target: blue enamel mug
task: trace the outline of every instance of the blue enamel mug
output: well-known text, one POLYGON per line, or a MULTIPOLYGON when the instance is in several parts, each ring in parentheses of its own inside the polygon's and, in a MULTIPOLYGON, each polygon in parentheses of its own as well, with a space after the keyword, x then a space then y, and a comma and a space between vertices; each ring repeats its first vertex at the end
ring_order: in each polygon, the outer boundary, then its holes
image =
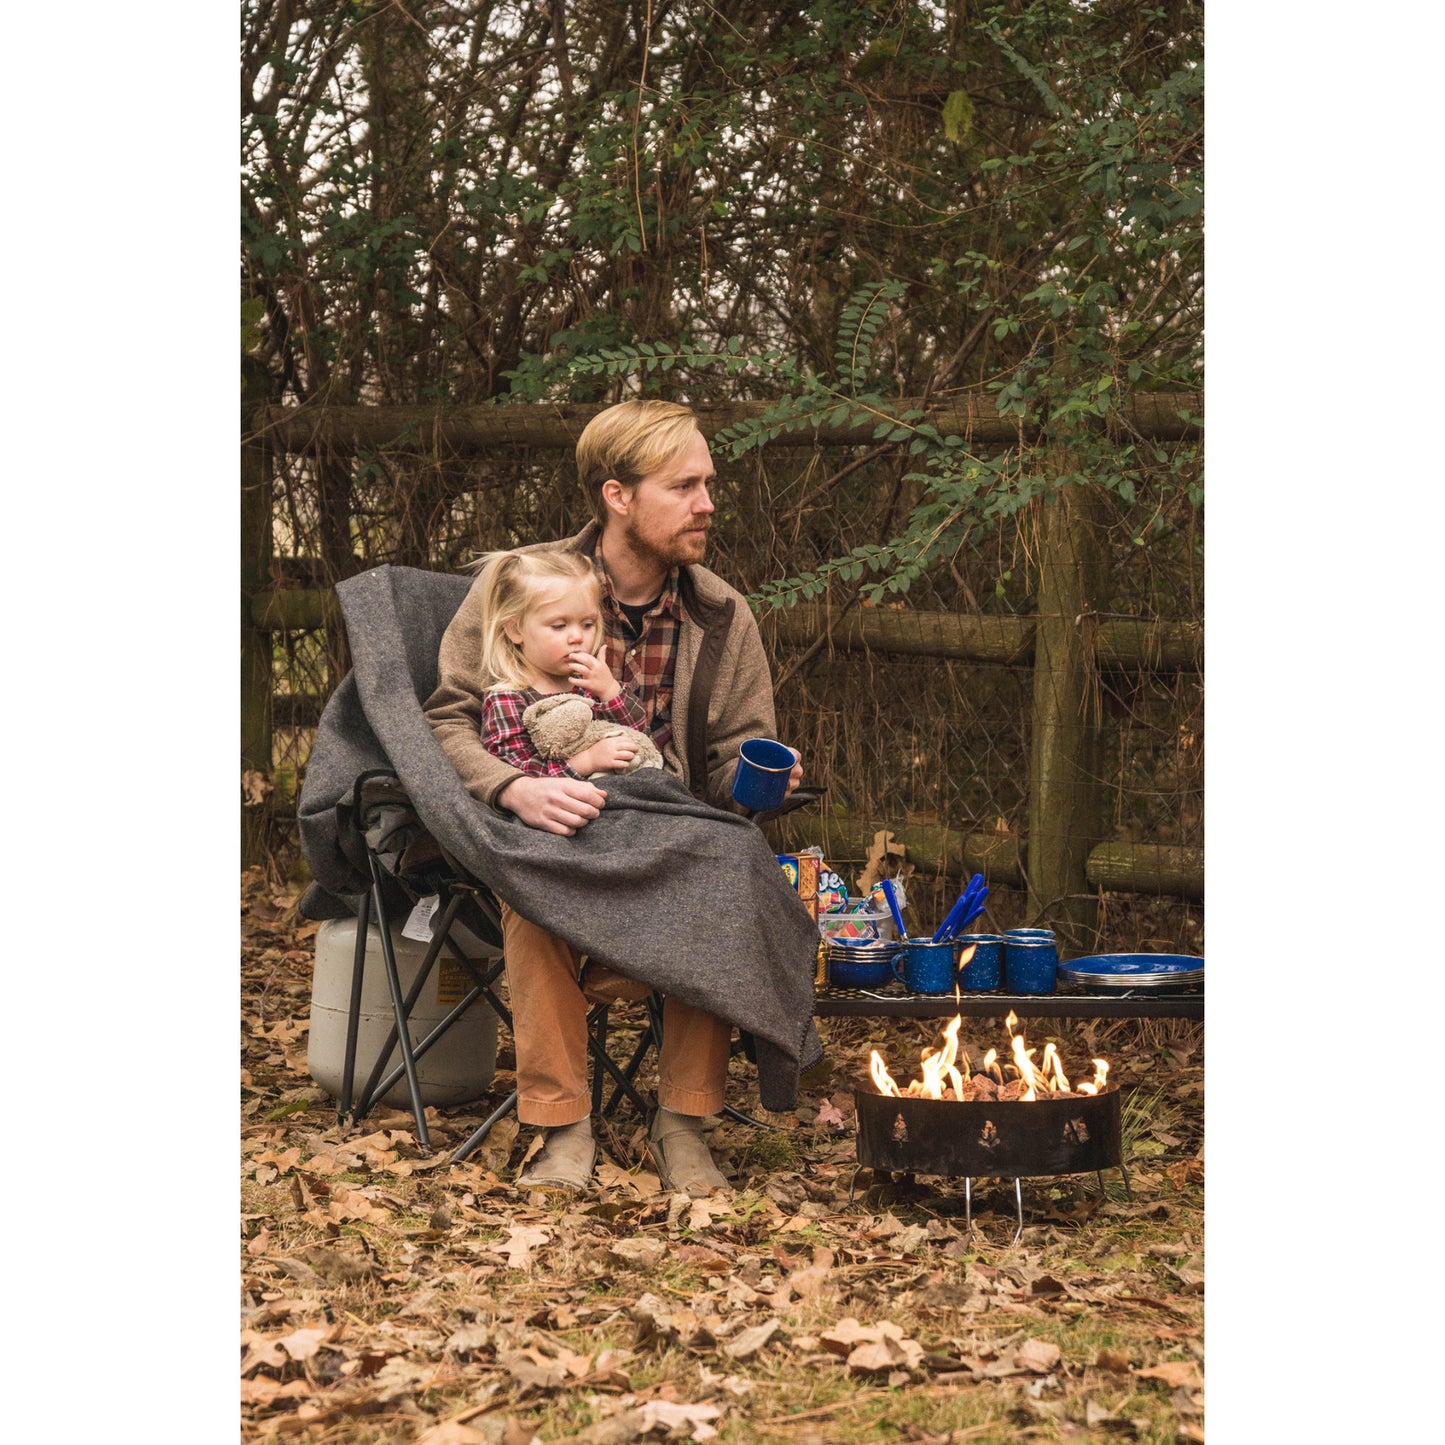
POLYGON ((1056 991, 1058 959, 1055 938, 1051 930, 1011 930, 1005 935, 1004 966, 1007 991, 1024 994, 1048 994, 1056 991))
POLYGON ((742 742, 732 788, 732 797, 743 807, 756 812, 771 811, 781 806, 786 796, 789 777, 796 760, 791 749, 774 740, 758 738, 742 742))
POLYGON ((953 940, 937 943, 921 940, 906 943, 901 953, 893 962, 894 973, 911 992, 921 994, 942 994, 954 991, 956 974, 956 944, 953 940))
POLYGON ((969 961, 963 966, 959 976, 960 987, 970 991, 990 991, 998 989, 1001 983, 1005 940, 1002 935, 990 934, 959 935, 956 941, 964 953, 971 947, 975 949, 969 961))

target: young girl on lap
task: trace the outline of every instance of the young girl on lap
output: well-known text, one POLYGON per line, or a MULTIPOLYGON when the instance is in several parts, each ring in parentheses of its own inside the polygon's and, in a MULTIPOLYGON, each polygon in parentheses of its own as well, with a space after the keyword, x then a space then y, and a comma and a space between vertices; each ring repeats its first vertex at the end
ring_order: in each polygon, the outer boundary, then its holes
POLYGON ((536 552, 495 551, 482 559, 482 597, 485 621, 479 662, 483 709, 481 741, 490 753, 529 775, 585 778, 596 772, 624 771, 638 751, 636 739, 605 737, 565 762, 540 758, 522 723, 523 710, 543 696, 573 691, 589 698, 596 718, 644 731, 647 725, 642 705, 630 698, 599 655, 603 647, 600 582, 588 558, 576 553, 545 550, 536 552))

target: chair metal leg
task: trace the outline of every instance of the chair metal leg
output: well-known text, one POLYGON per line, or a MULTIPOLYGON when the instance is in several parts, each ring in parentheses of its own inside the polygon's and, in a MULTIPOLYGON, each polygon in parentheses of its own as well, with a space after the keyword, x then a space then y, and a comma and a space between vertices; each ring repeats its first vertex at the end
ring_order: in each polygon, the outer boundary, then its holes
MULTIPOLYGON (((450 903, 426 953, 402 1005, 403 1017, 409 1021, 413 1009, 446 943, 460 905, 459 897, 450 903)), ((377 1083, 396 1047, 398 1036, 397 1027, 394 1023, 377 1056, 357 1109, 358 1117, 365 1117, 380 1096, 384 1095, 399 1075, 394 1072, 384 1085, 377 1083)), ((379 905, 379 927, 390 943, 389 922, 379 905)), ((425 1046, 412 1043, 413 1058, 420 1058, 425 1051, 425 1046)), ((441 1032, 435 1027, 426 1042, 427 1047, 441 1032)), ((378 872, 378 864, 372 859, 373 873, 378 872)))
POLYGON ((463 1161, 482 1144, 496 1123, 517 1107, 518 1091, 514 1089, 506 1099, 452 1155, 452 1162, 459 1163, 463 1161))
POLYGON ((587 1044, 594 1060, 594 1099, 601 1095, 597 1085, 597 1069, 605 1069, 616 1085, 629 1099, 644 1119, 648 1116, 648 1107, 633 1086, 632 1081, 607 1053, 605 1047, 600 1047, 594 1030, 600 1016, 604 1018, 609 1006, 605 1003, 596 1005, 588 1015, 587 1024, 587 1044))
MULTIPOLYGON (((605 1005, 593 1010, 594 1023, 589 1020, 591 1024, 590 1031, 593 1047, 599 1057, 611 1057, 606 1054, 609 1017, 609 1010, 605 1005)), ((604 1072, 601 1066, 595 1065, 592 1071, 591 1100, 591 1111, 593 1115, 601 1115, 604 1081, 604 1072)), ((614 1091, 614 1102, 617 1095, 614 1091)))
POLYGON ((373 879, 373 904, 378 917, 380 941, 392 1000, 396 1031, 396 1043, 401 1051, 420 1147, 429 1154, 431 1147, 425 1120, 418 1077, 412 1052, 410 1036, 394 949, 385 913, 380 866, 374 855, 369 858, 373 879))
MULTIPOLYGON (((623 1069, 626 1078, 635 1084, 636 1076, 649 1051, 654 1050, 655 1042, 650 1028, 643 1035, 636 1046, 632 1055, 623 1069)), ((614 1112, 623 1095, 623 1088, 619 1085, 614 1087, 612 1094, 606 1105, 601 1111, 602 1117, 610 1117, 614 1112)))
MULTIPOLYGON (((474 987, 438 1021, 432 1027, 423 1038, 412 1045, 413 1060, 418 1063, 432 1047, 441 1040, 442 1035, 482 996, 482 990, 474 987)), ((370 1091, 367 1096, 368 1105, 372 1099, 383 1097, 404 1074, 404 1065, 398 1064, 378 1083, 370 1091)), ((388 1057, 391 1050, 381 1057, 388 1057)))
MULTIPOLYGON (((412 1047, 413 1060, 419 1062, 427 1052, 478 999, 485 998, 510 1029, 511 1014, 497 997, 492 986, 504 968, 504 960, 498 959, 485 975, 480 974, 473 962, 453 944, 460 964, 470 977, 473 985, 466 995, 412 1047)), ((378 1082, 377 1075, 387 1059, 395 1052, 396 1030, 393 1024, 356 1112, 356 1117, 364 1117, 376 1099, 385 1096, 405 1072, 404 1064, 398 1064, 378 1082)), ((443 942, 450 942, 450 920, 444 916, 442 932, 437 937, 443 942)), ((408 1017, 418 995, 415 987, 408 995, 406 1006, 408 1017)), ((424 982, 428 967, 424 960, 420 976, 424 982)))
POLYGON ((738 1122, 744 1123, 756 1128, 766 1130, 776 1130, 777 1127, 753 1117, 731 1105, 724 1105, 721 1111, 724 1115, 738 1122))
POLYGON ((469 976, 475 986, 509 1031, 512 1029, 512 1016, 510 1011, 497 995, 493 987, 505 968, 505 959, 501 958, 496 959, 485 975, 480 974, 472 960, 462 955, 459 960, 463 969, 469 976))
POLYGON ((362 895, 356 922, 356 935, 345 1048, 341 1095, 338 1105, 338 1124, 344 1124, 352 1110, 355 1067, 370 911, 370 891, 362 895))

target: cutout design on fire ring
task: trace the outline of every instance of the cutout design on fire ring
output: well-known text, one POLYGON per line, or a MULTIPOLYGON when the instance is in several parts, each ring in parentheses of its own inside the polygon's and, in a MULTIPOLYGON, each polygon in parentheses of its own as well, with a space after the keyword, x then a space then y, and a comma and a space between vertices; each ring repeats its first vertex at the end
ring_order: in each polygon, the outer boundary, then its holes
POLYGON ((908 1133, 906 1123, 900 1112, 895 1118, 892 1129, 892 1139, 897 1142, 908 1142, 908 1133))
POLYGON ((1081 1145, 1089 1140, 1090 1132, 1084 1119, 1076 1118, 1067 1122, 1064 1127, 1063 1136, 1064 1142, 1081 1145))
POLYGON ((986 1149, 996 1148, 1000 1142, 999 1135, 993 1120, 986 1120, 979 1137, 979 1144, 986 1149))

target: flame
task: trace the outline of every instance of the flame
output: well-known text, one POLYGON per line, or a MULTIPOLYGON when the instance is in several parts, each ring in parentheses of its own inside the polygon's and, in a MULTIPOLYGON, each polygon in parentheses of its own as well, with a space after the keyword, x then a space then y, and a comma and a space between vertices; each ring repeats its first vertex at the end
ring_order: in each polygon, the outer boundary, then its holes
POLYGON ((902 1097, 901 1093, 892 1078, 879 1052, 875 1048, 870 1054, 870 1074, 876 1087, 881 1094, 891 1097, 902 1097))
MULTIPOLYGON (((1014 1036, 1011 1040, 1014 1064, 1025 1087, 1024 1092, 1020 1095, 1021 1101, 1032 1101, 1037 1098, 1036 1081, 1043 1082, 1039 1077, 1030 1057, 1036 1050, 1025 1050, 1023 1036, 1014 1036)), ((1045 1092, 1048 1086, 1044 1082, 1045 1092)))
POLYGON ((1014 1064, 1025 1087, 1020 1097, 1022 1102, 1035 1101, 1040 1091, 1047 1094, 1052 1091, 1046 1077, 1037 1070, 1031 1058, 1037 1049, 1026 1049, 1022 1035, 1013 1034, 1014 1025, 1018 1022, 1016 1015, 1010 1010, 1006 1020, 1006 1026, 1010 1033, 1014 1064))
MULTIPOLYGON (((870 1055, 870 1075, 879 1093, 885 1096, 965 1100, 973 1073, 966 1051, 958 1044, 962 1018, 957 1014, 943 1031, 940 1048, 925 1048, 921 1054, 921 1075, 900 1090, 876 1048, 870 1055)), ((1019 1018, 1010 1010, 1005 1022, 1010 1035, 1012 1061, 1008 1067, 1021 1081, 1020 1103, 1069 1094, 1097 1094, 1105 1090, 1109 1065, 1105 1059, 1092 1059, 1095 1069, 1093 1079, 1073 1087, 1065 1073, 1057 1046, 1051 1041, 1044 1046, 1041 1063, 1033 1062, 1038 1049, 1027 1047, 1023 1034, 1013 1032, 1019 1018)), ((977 1072, 991 1077, 1001 1089, 1006 1081, 997 1048, 988 1049, 977 1072)))
POLYGON ((923 1075, 919 1092, 921 1096, 936 1099, 944 1098, 942 1079, 945 1074, 958 1081, 954 1097, 962 1098, 962 1078, 954 1065, 958 1052, 958 1035, 962 1020, 960 1015, 955 1015, 943 1034, 943 1047, 937 1051, 931 1051, 923 1056, 922 1063, 923 1075))

